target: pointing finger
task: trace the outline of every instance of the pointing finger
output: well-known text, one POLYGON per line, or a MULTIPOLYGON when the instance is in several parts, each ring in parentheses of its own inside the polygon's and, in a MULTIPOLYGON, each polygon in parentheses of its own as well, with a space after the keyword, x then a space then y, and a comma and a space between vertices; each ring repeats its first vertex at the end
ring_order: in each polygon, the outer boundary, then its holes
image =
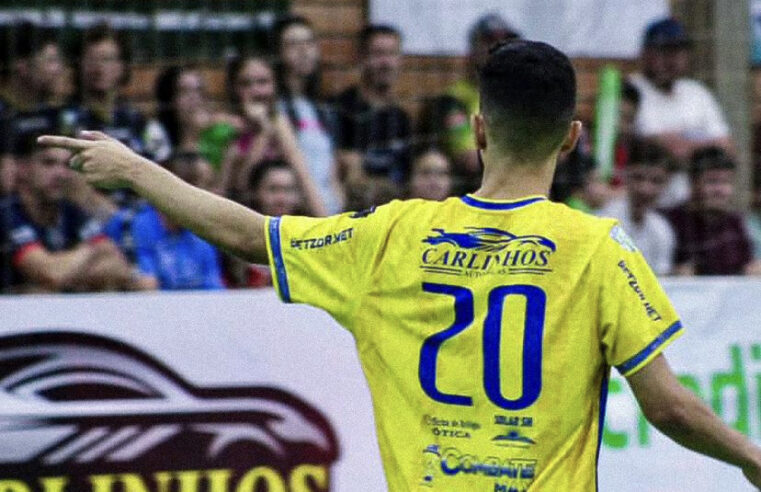
POLYGON ((48 147, 55 147, 67 149, 75 152, 90 148, 94 145, 94 142, 86 140, 72 138, 59 136, 52 136, 47 135, 37 138, 37 144, 48 147))

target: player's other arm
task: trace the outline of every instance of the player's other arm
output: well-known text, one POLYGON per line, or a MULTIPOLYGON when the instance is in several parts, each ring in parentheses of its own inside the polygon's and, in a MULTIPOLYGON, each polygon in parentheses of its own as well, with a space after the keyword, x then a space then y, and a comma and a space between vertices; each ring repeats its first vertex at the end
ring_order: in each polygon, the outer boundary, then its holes
POLYGON ((646 417, 655 427, 682 446, 703 454, 740 467, 748 479, 757 487, 761 488, 761 450, 750 442, 745 436, 724 424, 699 398, 680 384, 669 367, 664 356, 659 355, 643 368, 627 378, 630 385, 646 417))
POLYGON ((160 166, 136 154, 119 142, 99 132, 85 132, 82 139, 51 136, 40 137, 38 142, 42 145, 66 148, 75 153, 72 159, 73 167, 82 173, 87 181, 97 186, 109 188, 130 188, 151 203, 173 222, 192 231, 212 243, 251 262, 267 263, 267 258, 264 231, 265 217, 234 202, 187 184, 160 166))

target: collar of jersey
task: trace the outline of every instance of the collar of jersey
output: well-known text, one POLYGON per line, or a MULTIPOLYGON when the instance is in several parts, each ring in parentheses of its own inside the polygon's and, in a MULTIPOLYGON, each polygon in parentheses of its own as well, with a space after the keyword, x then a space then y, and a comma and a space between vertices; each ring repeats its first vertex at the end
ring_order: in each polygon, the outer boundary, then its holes
POLYGON ((478 197, 469 194, 461 197, 461 199, 465 204, 475 207, 488 210, 511 210, 530 205, 537 202, 546 201, 547 197, 539 195, 527 197, 515 200, 495 200, 478 197))

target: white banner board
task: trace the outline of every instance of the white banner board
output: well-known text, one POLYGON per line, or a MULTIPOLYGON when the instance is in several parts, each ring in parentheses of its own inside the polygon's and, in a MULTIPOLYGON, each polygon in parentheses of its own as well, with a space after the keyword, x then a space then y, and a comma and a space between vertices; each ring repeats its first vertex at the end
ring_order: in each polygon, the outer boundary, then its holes
MULTIPOLYGON (((307 491, 306 483, 326 483, 336 492, 386 491, 375 437, 371 402, 351 336, 324 313, 307 307, 281 305, 271 291, 214 293, 39 296, 0 298, 0 490, 4 492, 67 492, 83 490, 108 491, 121 480, 129 492, 162 490, 156 484, 163 480, 179 484, 199 480, 220 484, 215 491, 244 490, 261 481, 278 490, 307 491), (180 461, 142 463, 141 454, 165 444, 176 450, 184 432, 194 438, 190 443, 207 442, 209 447, 192 464, 180 461), (223 450, 243 445, 251 441, 265 461, 245 464, 241 473, 225 475, 223 450), (67 474, 81 467, 93 489, 77 488, 67 474), (75 401, 62 401, 60 391, 74 373, 81 386, 67 389, 75 401), (117 426, 108 424, 115 407, 132 420, 117 426), (32 461, 37 483, 27 483, 23 463, 32 461), (102 364, 84 363, 90 353, 98 353, 102 364), (75 346, 68 346, 55 337, 63 332, 75 346), (293 441, 313 443, 308 447, 290 446, 293 441)), ((666 351, 672 366, 686 384, 698 391, 728 422, 761 442, 761 282, 741 279, 699 281, 670 281, 665 283, 688 332, 666 351)), ((599 472, 601 491, 633 492, 734 491, 752 490, 736 469, 679 448, 650 427, 642 418, 624 380, 616 375, 612 380, 599 472)))
POLYGON ((404 37, 403 48, 406 53, 432 55, 464 55, 467 51, 467 35, 471 25, 485 13, 498 12, 526 38, 550 43, 571 56, 614 58, 635 58, 639 53, 643 31, 650 21, 669 15, 668 0, 503 0, 371 0, 370 5, 371 22, 392 24, 400 29, 404 37))

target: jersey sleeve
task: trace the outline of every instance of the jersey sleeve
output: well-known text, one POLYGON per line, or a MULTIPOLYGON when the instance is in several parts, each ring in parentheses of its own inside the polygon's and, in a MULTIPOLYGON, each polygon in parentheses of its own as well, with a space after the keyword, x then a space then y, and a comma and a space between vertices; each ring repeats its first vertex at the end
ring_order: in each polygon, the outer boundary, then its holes
POLYGON ((388 230, 395 201, 387 205, 359 213, 347 213, 325 218, 314 218, 289 216, 268 218, 266 225, 267 248, 274 285, 282 301, 308 304, 325 310, 347 329, 352 330, 352 314, 366 291, 373 267, 373 260, 388 230))
POLYGON ((604 240, 597 258, 600 283, 600 324, 603 355, 607 364, 615 367, 624 376, 630 376, 642 368, 665 349, 672 341, 682 335, 683 329, 676 312, 654 274, 639 251, 620 226, 616 223, 604 240))

